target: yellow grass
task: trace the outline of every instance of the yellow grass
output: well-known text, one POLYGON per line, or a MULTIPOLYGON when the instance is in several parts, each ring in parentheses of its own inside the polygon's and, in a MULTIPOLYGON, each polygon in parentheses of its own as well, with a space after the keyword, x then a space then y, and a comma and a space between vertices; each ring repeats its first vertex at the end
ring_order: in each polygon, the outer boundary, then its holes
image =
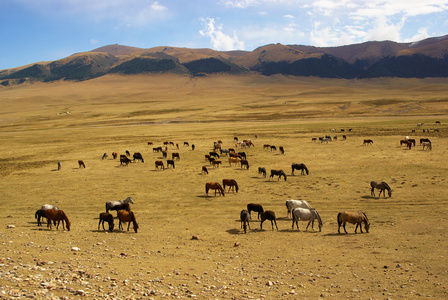
MULTIPOLYGON (((292 298, 420 298, 425 295, 442 300, 447 297, 447 205, 448 173, 446 161, 448 148, 447 83, 443 79, 421 80, 378 79, 361 81, 255 76, 198 78, 168 76, 128 77, 113 76, 77 83, 61 82, 0 89, 0 177, 1 239, 0 258, 4 272, 0 279, 0 296, 27 295, 80 297, 80 289, 90 298, 186 297, 194 295, 199 299, 292 298), (140 227, 138 234, 116 230, 112 233, 97 231, 99 213, 105 211, 105 201, 125 199, 129 195, 136 201, 132 207, 140 227), (218 139, 223 141, 223 148, 235 147, 234 138, 253 140, 255 148, 246 149, 250 170, 229 165, 224 156, 221 168, 213 169, 204 159, 218 139), (286 199, 306 199, 320 214, 324 223, 322 232, 292 230, 285 206, 286 199), (66 232, 37 227, 33 214, 44 203, 55 204, 65 211, 72 224, 72 231, 66 232), (240 228, 239 213, 251 201, 277 213, 279 231, 272 231, 269 223, 260 224, 255 218, 247 235, 240 228), (371 222, 371 233, 354 235, 354 226, 347 224, 348 235, 337 233, 336 214, 343 210, 363 210, 371 222), (162 158, 151 150, 165 141, 179 143, 179 149, 169 145, 168 154, 179 151, 180 157, 175 169, 156 171, 153 162, 162 158), (310 176, 288 176, 287 182, 258 176, 257 168, 282 169, 289 175, 294 162, 307 164, 310 176), (224 178, 234 178, 240 186, 240 193, 228 193, 223 197, 205 194, 205 182, 220 181, 224 178), (132 163, 126 168, 111 158, 112 151, 123 155, 126 150, 142 153, 146 163, 132 163), (423 151, 420 146, 407 150, 398 143, 406 136, 418 139, 428 137, 433 143, 433 151, 423 151), (393 189, 392 197, 371 197, 369 184, 371 180, 386 181, 393 189), (324 145, 310 139, 326 135, 338 135, 338 140, 324 145), (265 144, 285 147, 285 155, 262 148, 265 144), (373 146, 362 146, 365 137, 374 140, 373 146), (85 161, 86 169, 78 169, 78 159, 85 161), (209 175, 200 173, 203 165, 208 167, 209 175), (194 152, 184 142, 196 145, 194 152), (62 162, 62 169, 57 171, 57 161, 62 162), (108 159, 100 159, 106 151, 108 159)), ((307 222, 298 222, 304 230, 307 222)))

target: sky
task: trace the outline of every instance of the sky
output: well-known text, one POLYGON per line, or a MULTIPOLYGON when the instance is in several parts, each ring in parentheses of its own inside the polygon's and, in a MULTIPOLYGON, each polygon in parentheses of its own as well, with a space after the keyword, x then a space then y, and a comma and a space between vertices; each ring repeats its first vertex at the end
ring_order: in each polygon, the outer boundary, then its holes
POLYGON ((51 61, 63 58, 75 53, 89 51, 106 45, 117 44, 142 48, 165 46, 196 48, 208 48, 216 50, 244 50, 251 51, 261 46, 274 43, 308 45, 323 47, 328 46, 338 46, 373 41, 412 42, 448 34, 448 0, 313 0, 119 0, 0 0, 0 70, 21 66, 42 61, 51 61))

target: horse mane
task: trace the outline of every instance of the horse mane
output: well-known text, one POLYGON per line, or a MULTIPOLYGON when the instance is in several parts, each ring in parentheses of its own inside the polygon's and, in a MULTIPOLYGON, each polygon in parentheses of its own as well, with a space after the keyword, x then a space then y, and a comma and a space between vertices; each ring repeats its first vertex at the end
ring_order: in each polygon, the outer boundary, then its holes
POLYGON ((387 183, 386 182, 382 182, 390 192, 391 189, 387 183))
POLYGON ((365 218, 366 223, 370 223, 369 222, 367 215, 363 212, 361 212, 362 214, 365 218))

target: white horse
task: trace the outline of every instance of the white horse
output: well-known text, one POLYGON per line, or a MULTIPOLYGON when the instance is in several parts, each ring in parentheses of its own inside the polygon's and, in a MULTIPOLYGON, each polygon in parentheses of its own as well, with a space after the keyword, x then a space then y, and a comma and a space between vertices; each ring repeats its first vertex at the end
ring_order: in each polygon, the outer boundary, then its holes
POLYGON ((117 205, 121 205, 127 203, 135 204, 131 197, 126 197, 128 198, 118 201, 110 201, 106 202, 106 212, 107 212, 113 208, 113 207, 117 205))
POLYGON ((43 206, 42 204, 41 210, 46 210, 50 209, 59 210, 59 209, 56 205, 44 204, 43 206))
POLYGON ((311 205, 306 201, 304 200, 294 200, 290 199, 292 200, 286 200, 287 214, 287 218, 291 215, 292 218, 291 212, 296 208, 301 208, 312 209, 311 205))
POLYGON ((294 228, 294 223, 295 223, 298 230, 300 231, 298 224, 299 219, 300 220, 304 221, 308 220, 309 221, 307 226, 306 229, 307 230, 311 222, 312 224, 312 228, 314 231, 314 220, 316 219, 318 220, 319 228, 319 232, 321 232, 321 229, 323 225, 320 216, 316 210, 314 209, 299 208, 295 208, 292 212, 293 217, 292 228, 293 230, 294 228))

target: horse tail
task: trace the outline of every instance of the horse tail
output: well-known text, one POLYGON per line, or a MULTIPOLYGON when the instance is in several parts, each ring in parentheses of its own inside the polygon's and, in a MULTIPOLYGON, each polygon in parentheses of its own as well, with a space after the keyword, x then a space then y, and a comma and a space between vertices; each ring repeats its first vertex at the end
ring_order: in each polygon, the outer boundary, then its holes
POLYGON ((342 222, 341 217, 342 213, 340 211, 337 216, 337 221, 339 228, 341 226, 342 222))
POLYGON ((206 190, 206 194, 208 194, 209 188, 208 184, 206 182, 206 188, 205 186, 206 190))

